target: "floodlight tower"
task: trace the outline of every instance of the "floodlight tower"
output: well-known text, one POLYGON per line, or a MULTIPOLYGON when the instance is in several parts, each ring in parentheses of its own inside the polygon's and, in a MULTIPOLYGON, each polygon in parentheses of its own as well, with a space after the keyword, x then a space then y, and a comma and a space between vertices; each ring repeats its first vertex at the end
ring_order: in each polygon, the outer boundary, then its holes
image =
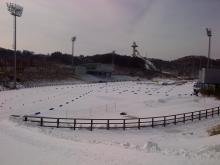
POLYGON ((212 30, 210 28, 206 28, 207 35, 209 39, 208 53, 207 67, 207 70, 210 66, 210 60, 211 48, 211 44, 212 30))
POLYGON ((21 17, 23 12, 23 7, 20 6, 14 3, 7 3, 7 7, 9 12, 10 12, 10 14, 14 16, 14 88, 16 88, 16 17, 21 17))
POLYGON ((76 36, 72 37, 72 66, 74 70, 74 60, 73 62, 74 56, 74 45, 76 40, 76 36))
POLYGON ((137 46, 136 42, 133 42, 133 45, 131 47, 133 48, 133 52, 132 56, 135 57, 136 57, 137 50, 138 44, 137 46))

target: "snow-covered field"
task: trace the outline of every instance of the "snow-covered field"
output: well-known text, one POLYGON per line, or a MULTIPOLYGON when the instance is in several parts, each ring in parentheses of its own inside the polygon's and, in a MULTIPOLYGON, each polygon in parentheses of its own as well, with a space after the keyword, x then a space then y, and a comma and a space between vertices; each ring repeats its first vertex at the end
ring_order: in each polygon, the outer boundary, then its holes
POLYGON ((192 91, 193 81, 182 85, 163 85, 159 82, 143 81, 145 82, 125 82, 72 85, 34 88, 0 92, 0 164, 6 165, 23 164, 21 165, 37 164, 47 164, 51 165, 70 164, 76 164, 80 165, 89 164, 116 164, 129 165, 160 164, 167 165, 178 164, 182 165, 195 164, 208 164, 219 165, 220 159, 220 136, 209 137, 207 131, 208 128, 220 123, 220 118, 209 119, 184 125, 170 126, 163 128, 147 128, 139 130, 134 129, 122 130, 96 130, 92 132, 85 130, 55 129, 32 127, 8 120, 11 114, 22 115, 33 115, 39 111, 42 116, 63 117, 109 118, 126 118, 130 116, 141 117, 146 117, 168 115, 199 110, 219 106, 220 101, 213 98, 192 95, 192 91), (129 116, 121 116, 120 112, 126 112, 129 116))
POLYGON ((157 82, 144 81, 146 82, 123 82, 109 83, 87 84, 70 85, 35 88, 29 89, 24 89, 16 91, 9 91, 1 92, 1 108, 7 111, 10 110, 13 114, 20 115, 33 115, 39 112, 41 116, 62 117, 74 117, 97 118, 123 118, 120 115, 121 112, 126 112, 128 115, 138 117, 145 117, 165 115, 170 115, 179 113, 188 112, 214 107, 219 105, 219 101, 212 98, 199 97, 191 95, 193 92, 192 87, 194 82, 190 82, 183 85, 162 85, 157 82))

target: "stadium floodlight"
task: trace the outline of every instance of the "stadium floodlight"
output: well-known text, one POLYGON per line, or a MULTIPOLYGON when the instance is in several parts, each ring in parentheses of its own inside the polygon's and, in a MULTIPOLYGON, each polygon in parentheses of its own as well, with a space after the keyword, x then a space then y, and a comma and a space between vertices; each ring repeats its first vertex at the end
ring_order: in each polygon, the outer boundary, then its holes
POLYGON ((210 37, 212 36, 212 32, 210 28, 206 28, 207 36, 210 37))
POLYGON ((76 36, 72 37, 72 65, 74 71, 74 44, 76 40, 76 36))
POLYGON ((208 53, 207 66, 207 70, 210 66, 210 60, 211 48, 211 44, 212 30, 210 28, 206 28, 206 32, 209 39, 208 53))
POLYGON ((12 3, 7 3, 7 6, 8 10, 11 14, 11 15, 19 17, 21 17, 23 12, 23 7, 22 7, 19 5, 12 3))
POLYGON ((75 42, 76 40, 76 36, 72 37, 72 42, 75 42))
POLYGON ((14 3, 6 3, 8 10, 10 13, 10 14, 14 16, 14 88, 16 88, 16 17, 21 17, 23 12, 23 7, 21 7, 21 6, 14 3))

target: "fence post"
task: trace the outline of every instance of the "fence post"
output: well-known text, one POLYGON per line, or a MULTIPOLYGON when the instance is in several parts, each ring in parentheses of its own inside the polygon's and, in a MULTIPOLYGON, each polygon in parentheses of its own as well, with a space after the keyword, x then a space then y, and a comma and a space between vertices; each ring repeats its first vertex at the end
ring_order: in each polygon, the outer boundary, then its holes
POLYGON ((166 116, 164 116, 164 128, 166 125, 166 116))
POLYGON ((191 117, 192 122, 194 119, 194 112, 192 112, 191 117))
POLYGON ((93 129, 93 119, 91 119, 91 124, 90 131, 94 130, 93 129))
POLYGON ((183 123, 185 123, 185 112, 183 115, 183 123))
POLYGON ((57 120, 57 128, 59 128, 59 117, 57 120))
POLYGON ((76 128, 76 119, 74 119, 74 131, 76 128))
POLYGON ((123 129, 124 131, 126 126, 125 119, 123 119, 123 120, 123 129))
POLYGON ((208 117, 208 109, 206 109, 206 120, 208 117))
POLYGON ((138 128, 140 131, 140 118, 138 118, 138 128))
POLYGON ((43 126, 43 117, 41 117, 40 120, 40 126, 43 126))
POLYGON ((177 123, 176 119, 176 115, 174 115, 174 122, 175 126, 177 123))
POLYGON ((26 116, 24 116, 24 121, 27 121, 28 119, 28 117, 26 116))
POLYGON ((154 118, 152 116, 152 129, 154 126, 154 118))
POLYGON ((201 111, 199 111, 199 120, 201 120, 201 111))
POLYGON ((107 121, 107 129, 108 131, 110 127, 109 122, 109 118, 107 121))

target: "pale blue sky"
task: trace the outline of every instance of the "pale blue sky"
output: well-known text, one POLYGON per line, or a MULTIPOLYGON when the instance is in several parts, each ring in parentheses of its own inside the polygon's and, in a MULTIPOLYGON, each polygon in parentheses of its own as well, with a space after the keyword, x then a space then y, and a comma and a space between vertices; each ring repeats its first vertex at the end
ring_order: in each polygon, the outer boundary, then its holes
MULTIPOLYGON (((139 50, 143 56, 147 53, 150 58, 173 59, 192 54, 203 55, 207 54, 208 41, 205 31, 205 27, 211 27, 214 33, 212 51, 212 58, 220 58, 220 0, 61 0, 16 0, 16 2, 24 7, 23 17, 18 19, 18 49, 23 50, 31 50, 37 53, 50 53, 56 51, 60 51, 66 53, 71 53, 71 36, 77 35, 76 48, 76 54, 90 55, 115 51, 120 54, 131 54, 131 45, 134 40, 140 46, 139 50)), ((0 5, 0 47, 12 48, 13 30, 13 19, 6 9, 6 0, 1 0, 0 5)), ((15 3, 15 0, 10 1, 15 3)))

